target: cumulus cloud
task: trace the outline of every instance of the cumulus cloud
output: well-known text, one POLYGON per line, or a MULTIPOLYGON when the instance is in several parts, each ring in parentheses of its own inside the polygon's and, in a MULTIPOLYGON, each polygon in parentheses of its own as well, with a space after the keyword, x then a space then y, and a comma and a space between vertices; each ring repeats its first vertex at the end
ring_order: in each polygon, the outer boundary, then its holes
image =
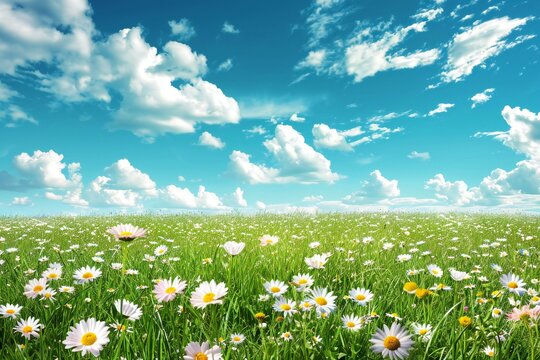
POLYGON ((327 53, 326 49, 320 49, 322 50, 311 51, 310 50, 308 54, 305 59, 298 63, 296 67, 297 69, 306 68, 311 68, 317 70, 322 70, 327 53))
POLYGON ((234 25, 228 22, 226 22, 223 24, 222 31, 223 33, 232 34, 239 34, 240 32, 234 25))
POLYGON ((116 188, 126 188, 134 190, 144 190, 151 194, 155 192, 156 188, 156 183, 151 179, 149 175, 134 167, 129 160, 124 158, 119 160, 108 167, 104 169, 106 174, 110 179, 109 185, 113 186, 116 188))
POLYGON ((99 176, 91 182, 87 192, 92 205, 99 206, 131 207, 141 207, 140 200, 142 200, 142 195, 139 193, 130 189, 119 189, 111 188, 112 179, 105 176, 99 176))
POLYGON ((411 159, 429 160, 430 158, 430 153, 428 152, 421 152, 413 151, 406 156, 411 159))
POLYGON ((63 162, 64 156, 55 152, 53 149, 46 152, 37 150, 31 155, 24 152, 14 157, 14 166, 18 171, 27 181, 30 186, 48 188, 66 188, 78 186, 81 182, 80 167, 80 163, 73 163, 67 164, 63 162), (64 171, 67 167, 67 176, 64 171))
POLYGON ((210 133, 206 131, 200 135, 199 140, 199 145, 210 147, 210 148, 221 149, 225 147, 225 143, 219 138, 214 136, 210 133))
POLYGON ((315 124, 312 129, 312 133, 314 138, 314 145, 319 148, 325 148, 346 151, 352 151, 354 147, 359 144, 356 142, 348 142, 347 138, 359 136, 364 133, 359 126, 345 131, 341 131, 331 128, 325 124, 315 124))
POLYGON ((454 104, 448 103, 439 103, 436 108, 430 111, 429 110, 428 116, 433 116, 440 113, 444 113, 448 111, 450 108, 454 107, 454 104))
POLYGON ((488 88, 483 91, 472 96, 470 99, 472 102, 471 108, 475 108, 477 105, 482 104, 487 102, 491 99, 492 95, 492 93, 496 90, 493 88, 488 88))
POLYGON ((426 182, 425 189, 434 191, 436 198, 443 200, 456 205, 465 205, 470 203, 475 200, 476 195, 476 191, 469 189, 467 184, 463 181, 456 181, 452 182, 446 180, 443 174, 437 174, 426 182))
POLYGON ((289 120, 295 122, 303 122, 305 121, 305 117, 301 117, 298 113, 294 113, 290 116, 289 120))
POLYGON ((206 57, 193 51, 189 46, 175 41, 166 42, 161 53, 143 39, 141 27, 124 29, 94 42, 95 29, 90 15, 92 10, 86 0, 64 0, 52 2, 8 0, 0 5, 0 39, 0 73, 16 76, 21 72, 26 76, 33 76, 41 84, 40 89, 52 93, 59 101, 76 102, 95 100, 110 104, 114 121, 110 128, 130 130, 136 135, 150 140, 161 134, 194 132, 198 123, 212 124, 237 123, 240 119, 238 105, 234 99, 226 96, 216 85, 201 79, 206 71, 206 57), (40 62, 54 69, 45 75, 33 66, 40 62), (113 94, 118 95, 119 103, 113 102, 113 94))
POLYGON ((265 141, 263 144, 278 166, 277 168, 269 167, 252 163, 249 155, 239 151, 233 151, 230 156, 231 171, 242 177, 252 184, 261 183, 288 183, 293 182, 304 183, 333 182, 339 179, 340 175, 331 171, 331 162, 306 143, 304 137, 297 131, 289 125, 277 125, 274 138, 265 141))
POLYGON ((172 20, 168 22, 171 29, 171 33, 176 37, 181 40, 188 40, 196 35, 196 31, 188 19, 183 18, 178 21, 172 20))
POLYGON ((168 185, 164 189, 160 190, 162 199, 170 206, 187 209, 197 209, 220 210, 226 209, 221 200, 215 193, 206 191, 204 186, 200 185, 196 195, 191 192, 188 188, 181 188, 174 185, 168 185))
POLYGON ((233 194, 234 204, 237 206, 242 207, 246 207, 248 206, 247 202, 244 197, 244 191, 239 187, 238 186, 233 194))
POLYGON ((471 74, 474 68, 482 65, 490 58, 496 56, 505 50, 515 46, 524 41, 531 38, 531 36, 519 36, 511 40, 506 39, 510 34, 524 25, 533 18, 532 17, 511 19, 508 17, 501 17, 477 24, 454 36, 448 47, 448 58, 445 66, 445 70, 441 75, 444 82, 452 82, 459 81, 471 74))
POLYGON ((440 52, 437 48, 423 51, 419 50, 404 55, 404 48, 396 49, 405 39, 410 32, 421 32, 425 31, 426 22, 419 22, 406 27, 399 28, 394 32, 385 31, 380 36, 376 37, 373 35, 376 29, 369 29, 361 32, 355 39, 353 44, 346 49, 345 59, 346 67, 346 71, 349 75, 353 75, 356 82, 360 82, 364 79, 382 71, 401 69, 408 69, 431 64, 438 59, 440 52))
POLYGON ((401 194, 398 186, 398 180, 389 180, 383 176, 380 170, 375 170, 369 174, 368 180, 363 181, 361 185, 361 190, 352 194, 346 196, 343 200, 346 203, 354 204, 355 203, 362 203, 381 200, 398 197, 401 194))

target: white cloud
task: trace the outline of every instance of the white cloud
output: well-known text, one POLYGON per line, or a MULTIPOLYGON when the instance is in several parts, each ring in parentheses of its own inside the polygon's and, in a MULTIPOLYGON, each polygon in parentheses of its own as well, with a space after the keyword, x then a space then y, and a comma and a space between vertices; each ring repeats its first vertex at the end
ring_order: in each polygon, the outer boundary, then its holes
POLYGON ((304 202, 315 203, 322 201, 325 198, 321 195, 310 195, 312 196, 308 196, 304 197, 302 201, 304 202))
POLYGON ((331 162, 306 143, 304 137, 297 131, 289 125, 277 125, 275 132, 275 137, 264 142, 265 147, 278 165, 278 168, 271 168, 264 165, 258 165, 251 162, 249 155, 239 151, 235 151, 230 155, 231 167, 233 172, 244 178, 249 182, 253 184, 260 183, 288 183, 292 182, 303 183, 310 183, 327 182, 332 183, 340 178, 340 175, 331 171, 331 162))
POLYGON ((309 38, 308 43, 308 47, 312 48, 318 46, 320 42, 329 36, 333 29, 347 13, 347 11, 341 10, 338 5, 344 1, 339 0, 316 0, 310 8, 306 20, 306 24, 308 28, 309 38))
POLYGON ((240 32, 234 25, 228 22, 226 22, 223 24, 222 31, 223 33, 234 34, 239 34, 240 32))
POLYGON ((206 131, 200 135, 199 140, 199 145, 205 146, 217 149, 221 149, 225 147, 225 143, 219 138, 214 136, 210 133, 206 131))
POLYGON ((430 153, 428 152, 421 152, 413 151, 406 156, 411 159, 429 160, 430 158, 430 153))
POLYGON ((53 149, 47 152, 37 150, 31 155, 24 152, 14 157, 14 166, 28 181, 31 186, 50 188, 66 188, 78 186, 81 181, 81 177, 79 173, 80 167, 80 163, 71 163, 67 165, 63 161, 64 155, 56 153, 53 149), (67 166, 67 176, 63 172, 67 166))
POLYGON ((14 197, 11 203, 11 205, 24 206, 28 206, 32 205, 32 202, 29 197, 14 197))
POLYGON ((367 29, 360 33, 356 38, 353 45, 349 46, 346 51, 346 70, 349 75, 353 75, 356 82, 361 82, 364 78, 372 76, 381 71, 412 68, 431 64, 438 59, 440 51, 437 48, 424 51, 420 50, 403 55, 404 49, 393 50, 404 41, 407 35, 411 32, 421 32, 425 31, 425 22, 419 22, 403 28, 399 28, 394 32, 384 32, 379 38, 375 39, 373 35, 374 29, 367 29))
POLYGON ((469 189, 467 185, 464 181, 454 181, 456 182, 447 181, 443 174, 437 174, 433 178, 428 180, 425 185, 425 189, 434 191, 436 198, 457 205, 465 205, 470 203, 476 199, 477 195, 475 189, 469 189))
POLYGON ((454 107, 454 104, 448 103, 439 103, 436 108, 430 111, 429 110, 428 116, 433 116, 440 113, 444 113, 448 111, 450 108, 454 107))
POLYGON ((171 29, 171 33, 181 40, 188 40, 194 36, 195 36, 196 32, 194 28, 188 19, 183 18, 178 21, 172 20, 168 22, 171 29))
POLYGON ((0 102, 4 102, 9 100, 14 97, 18 94, 17 92, 7 87, 7 85, 6 85, 0 81, 0 102))
POLYGON ((403 112, 400 113, 392 112, 386 114, 380 115, 376 115, 368 119, 368 123, 375 122, 382 122, 390 120, 401 117, 406 115, 410 117, 412 115, 410 110, 403 112))
POLYGON ((324 63, 327 53, 325 49, 320 49, 322 50, 313 51, 309 51, 309 52, 305 59, 298 63, 299 64, 295 67, 298 69, 305 68, 312 68, 316 70, 320 70, 323 67, 324 63))
POLYGON ((510 127, 509 131, 483 132, 474 134, 476 137, 485 135, 494 137, 503 142, 503 144, 514 150, 524 154, 528 157, 535 160, 540 161, 540 113, 535 114, 527 109, 522 109, 518 107, 513 108, 507 105, 502 111, 503 118, 510 127))
POLYGON ((189 209, 197 209, 220 210, 226 209, 219 197, 214 193, 206 191, 205 186, 199 186, 197 195, 195 195, 187 188, 181 188, 174 185, 169 185, 161 191, 162 198, 169 204, 175 207, 189 209))
POLYGON ((135 207, 141 207, 140 202, 142 199, 142 195, 137 192, 130 189, 117 189, 111 188, 111 178, 104 176, 99 176, 94 180, 92 181, 87 191, 88 197, 92 205, 101 206, 135 207))
POLYGON ((29 115, 18 106, 11 104, 5 110, 0 109, 0 120, 6 122, 5 127, 15 127, 23 123, 29 123, 37 125, 38 123, 33 117, 29 115))
POLYGON ((256 208, 259 210, 264 210, 266 209, 266 205, 265 203, 261 201, 257 201, 256 204, 256 208))
POLYGON ((418 20, 424 20, 431 21, 433 20, 445 11, 441 8, 434 8, 432 9, 425 9, 421 10, 416 14, 411 17, 418 20))
POLYGON ((246 207, 248 206, 247 202, 244 197, 244 191, 239 187, 238 186, 233 194, 233 196, 235 205, 241 207, 246 207))
POLYGON ((59 101, 76 102, 95 100, 111 104, 114 93, 118 95, 119 103, 111 107, 114 122, 111 128, 128 130, 149 140, 160 134, 194 132, 198 123, 212 124, 237 123, 240 119, 238 105, 234 99, 227 96, 215 85, 200 78, 206 73, 206 58, 192 51, 189 46, 173 41, 166 43, 161 53, 143 39, 141 28, 124 29, 105 38, 94 41, 94 25, 90 16, 91 10, 86 0, 64 0, 49 2, 30 0, 21 5, 16 0, 9 0, 0 5, 0 23, 5 25, 0 29, 0 73, 17 76, 34 76, 35 81, 40 83, 40 89, 52 93, 59 101), (33 66, 39 62, 53 69, 45 74, 33 66))
POLYGON ((290 116, 289 120, 295 122, 303 122, 305 121, 305 117, 302 117, 297 114, 299 113, 294 113, 290 116))
POLYGON ((111 180, 108 184, 115 188, 137 190, 145 190, 150 194, 155 192, 156 187, 156 183, 151 179, 149 175, 134 167, 129 160, 124 158, 117 161, 105 169, 106 174, 111 180))
POLYGON ((530 36, 518 37, 511 41, 505 40, 513 31, 525 25, 532 17, 511 19, 508 17, 501 17, 477 24, 454 36, 448 47, 448 59, 445 66, 445 70, 442 74, 443 81, 448 82, 460 81, 465 77, 471 74, 474 68, 484 64, 486 60, 497 55, 503 51, 516 45, 530 38, 530 36))
POLYGON ((85 207, 89 205, 88 201, 82 198, 82 194, 83 188, 82 184, 77 187, 73 189, 67 191, 63 194, 58 194, 51 192, 45 192, 45 198, 56 201, 60 201, 64 203, 69 205, 85 207))
POLYGON ((266 134, 267 131, 266 130, 263 126, 259 125, 255 125, 257 126, 253 126, 252 128, 243 130, 245 132, 249 134, 253 134, 262 135, 266 134))
POLYGON ((496 90, 493 88, 488 88, 483 91, 472 96, 470 99, 473 103, 472 103, 471 107, 474 108, 479 104, 482 104, 487 102, 491 99, 492 95, 491 94, 496 90))
POLYGON ((345 131, 341 131, 331 128, 325 124, 315 124, 312 129, 312 133, 314 138, 314 145, 319 148, 325 148, 346 151, 352 151, 353 147, 357 145, 355 142, 349 143, 346 138, 358 136, 364 133, 359 126, 345 131))
POLYGON ((269 119, 273 117, 288 118, 291 113, 301 113, 307 111, 307 105, 301 100, 277 99, 266 99, 252 98, 240 102, 240 110, 242 118, 259 119, 269 119))
POLYGON ((348 195, 343 199, 345 203, 363 203, 397 197, 401 194, 398 185, 398 180, 390 180, 384 177, 380 171, 381 170, 375 170, 369 174, 369 179, 361 183, 361 191, 348 195))
POLYGON ((228 58, 218 66, 217 71, 229 71, 233 66, 233 62, 231 58, 228 58))

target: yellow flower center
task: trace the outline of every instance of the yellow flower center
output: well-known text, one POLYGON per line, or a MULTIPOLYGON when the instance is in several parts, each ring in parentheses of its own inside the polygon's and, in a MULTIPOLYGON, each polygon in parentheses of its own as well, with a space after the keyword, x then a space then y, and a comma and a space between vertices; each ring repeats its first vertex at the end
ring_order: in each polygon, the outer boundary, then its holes
POLYGON ((499 309, 494 309, 493 312, 494 314, 499 315, 501 312, 501 310, 499 309))
POLYGON ((357 294, 359 295, 356 295, 355 299, 359 301, 362 301, 366 299, 366 296, 362 294, 357 294))
POLYGON ((33 331, 33 327, 29 325, 27 325, 22 328, 22 332, 25 334, 31 333, 33 331))
POLYGON ((274 241, 272 239, 268 239, 264 242, 266 242, 266 244, 270 244, 274 241))
POLYGON ((282 304, 280 307, 282 310, 287 311, 291 310, 291 306, 288 304, 282 304))
POLYGON ((208 303, 214 300, 215 298, 215 294, 210 292, 210 293, 205 294, 203 297, 203 302, 208 303))
POLYGON ((472 324, 472 319, 470 317, 466 316, 461 316, 463 317, 460 317, 458 321, 459 321, 460 325, 466 327, 472 324))
POLYGON ((208 360, 208 356, 202 352, 199 352, 195 354, 194 359, 195 360, 208 360))
POLYGON ((46 292, 44 296, 46 296, 44 297, 48 299, 52 297, 52 293, 48 292, 47 293, 46 292))
POLYGON ((418 286, 417 285, 415 282, 407 282, 406 284, 405 282, 403 289, 407 292, 411 292, 416 290, 418 286))
POLYGON ((283 334, 284 339, 285 338, 289 338, 291 334, 287 332, 283 334))
POLYGON ((327 301, 324 297, 316 297, 315 300, 316 303, 321 306, 327 305, 328 302, 327 301))
POLYGON ((93 277, 93 274, 91 272, 87 272, 83 274, 82 277, 82 278, 87 279, 89 279, 93 277))
POLYGON ((49 279, 54 279, 58 278, 58 275, 55 273, 50 273, 48 276, 49 279))
POLYGON ((351 328, 355 327, 356 324, 354 322, 350 321, 349 320, 346 324, 347 327, 351 328))
POLYGON ((518 288, 518 286, 517 282, 513 281, 509 282, 508 281, 507 287, 508 285, 508 288, 514 289, 518 288))
POLYGON ((428 333, 428 330, 426 329, 421 329, 420 331, 419 329, 419 334, 423 336, 424 335, 428 333))
POLYGON ((304 285, 308 283, 308 280, 304 278, 303 278, 299 280, 298 283, 300 285, 304 285))
POLYGON ((237 336, 235 336, 234 338, 233 336, 233 341, 236 342, 242 341, 241 340, 241 338, 237 336))
POLYGON ((39 285, 36 285, 33 289, 34 292, 39 292, 43 290, 44 289, 43 286, 39 285))
POLYGON ((400 342, 398 338, 394 336, 388 336, 384 339, 384 343, 383 344, 386 349, 393 351, 397 350, 401 345, 400 342))
POLYGON ((128 231, 124 231, 119 234, 120 239, 121 238, 128 238, 132 236, 133 234, 133 233, 128 231))
POLYGON ((94 344, 97 340, 97 336, 95 333, 91 332, 87 332, 82 336, 81 341, 82 345, 86 346, 90 346, 94 344))
POLYGON ((174 287, 168 287, 165 291, 165 293, 170 294, 172 294, 176 292, 176 288, 174 287))
POLYGON ((6 310, 6 313, 11 315, 14 314, 15 314, 15 310, 13 309, 10 309, 6 310))
POLYGON ((117 330, 120 331, 124 331, 126 330, 126 326, 121 324, 118 324, 117 326, 117 330))
POLYGON ((280 287, 274 286, 270 288, 270 291, 273 293, 277 293, 282 289, 278 288, 280 287))

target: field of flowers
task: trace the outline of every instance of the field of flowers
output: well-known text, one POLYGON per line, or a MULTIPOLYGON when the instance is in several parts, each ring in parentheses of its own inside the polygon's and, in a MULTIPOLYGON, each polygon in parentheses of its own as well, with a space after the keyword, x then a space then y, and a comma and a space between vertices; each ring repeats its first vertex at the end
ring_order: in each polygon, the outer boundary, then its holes
POLYGON ((539 258, 540 218, 525 216, 406 214, 370 214, 219 216, 173 216, 0 218, 0 315, 1 359, 75 359, 79 358, 128 359, 397 359, 540 359, 540 335, 539 258))

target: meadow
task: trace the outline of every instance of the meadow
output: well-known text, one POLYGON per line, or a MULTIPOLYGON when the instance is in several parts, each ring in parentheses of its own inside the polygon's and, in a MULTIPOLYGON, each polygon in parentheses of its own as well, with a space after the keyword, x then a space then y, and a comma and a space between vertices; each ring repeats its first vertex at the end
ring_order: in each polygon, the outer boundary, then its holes
POLYGON ((418 214, 386 213, 299 215, 206 215, 0 218, 0 336, 1 340, 0 359, 77 359, 81 358, 124 359, 376 359, 540 359, 540 336, 539 257, 540 217, 522 215, 418 214), (141 233, 125 228, 107 231, 119 224, 132 224, 143 229, 141 233))

